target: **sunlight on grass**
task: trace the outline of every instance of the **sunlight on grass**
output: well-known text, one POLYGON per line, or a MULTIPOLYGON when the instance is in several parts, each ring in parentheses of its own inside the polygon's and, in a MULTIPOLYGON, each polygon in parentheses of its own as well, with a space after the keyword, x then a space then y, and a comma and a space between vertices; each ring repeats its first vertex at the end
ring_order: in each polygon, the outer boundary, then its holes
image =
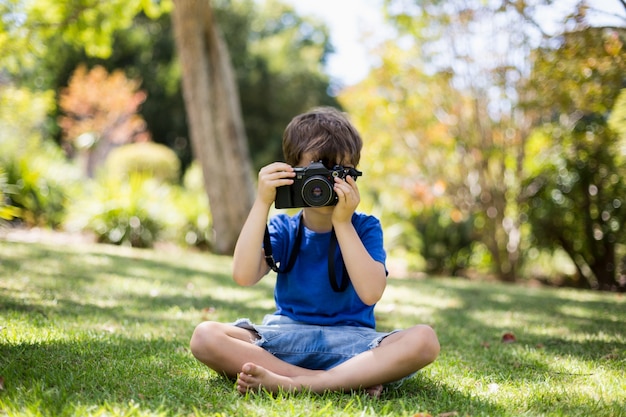
POLYGON ((231 382, 208 370, 193 358, 187 346, 194 327, 203 320, 233 321, 242 316, 257 321, 274 310, 273 289, 275 278, 272 274, 253 287, 237 287, 230 277, 231 258, 191 252, 138 250, 104 245, 59 247, 0 241, 0 377, 4 378, 5 389, 0 391, 0 408, 6 415, 98 415, 105 416, 225 415, 282 417, 286 415, 319 416, 412 416, 419 412, 478 416, 559 415, 577 416, 598 415, 624 416, 626 397, 626 302, 618 295, 578 291, 530 288, 448 279, 390 279, 384 296, 375 312, 381 331, 424 323, 434 326, 440 338, 443 350, 437 361, 400 386, 388 389, 380 400, 372 400, 361 393, 313 395, 309 393, 238 396, 231 382), (515 343, 501 343, 504 331, 516 336, 515 343))
POLYGON ((433 325, 436 320, 436 316, 437 312, 443 309, 456 309, 461 307, 463 302, 457 297, 450 296, 440 289, 433 291, 407 291, 407 283, 413 284, 413 282, 400 279, 389 279, 384 295, 377 305, 376 310, 378 320, 380 325, 387 327, 386 323, 395 322, 395 326, 390 328, 404 328, 422 323, 433 325))

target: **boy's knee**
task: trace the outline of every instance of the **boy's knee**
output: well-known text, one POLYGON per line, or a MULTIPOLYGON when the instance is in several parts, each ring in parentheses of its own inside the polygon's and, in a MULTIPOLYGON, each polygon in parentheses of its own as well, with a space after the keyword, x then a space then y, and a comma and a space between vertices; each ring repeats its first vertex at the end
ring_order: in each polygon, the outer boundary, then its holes
POLYGON ((193 355, 199 359, 206 356, 207 352, 211 350, 211 345, 219 331, 219 323, 206 321, 197 325, 192 335, 190 342, 190 348, 193 355))
POLYGON ((440 350, 440 345, 436 334, 433 328, 427 325, 418 325, 413 328, 417 346, 419 346, 418 351, 421 360, 427 363, 431 363, 438 357, 440 350))

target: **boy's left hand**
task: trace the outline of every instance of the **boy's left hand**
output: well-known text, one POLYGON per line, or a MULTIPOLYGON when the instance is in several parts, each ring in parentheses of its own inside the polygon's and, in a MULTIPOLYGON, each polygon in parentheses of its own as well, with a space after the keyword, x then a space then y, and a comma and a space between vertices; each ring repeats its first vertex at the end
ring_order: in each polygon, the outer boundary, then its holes
POLYGON ((351 222, 352 216, 360 202, 360 195, 356 182, 351 176, 347 176, 345 180, 339 178, 335 178, 334 190, 338 198, 338 202, 333 211, 332 219, 333 224, 345 222, 351 222))

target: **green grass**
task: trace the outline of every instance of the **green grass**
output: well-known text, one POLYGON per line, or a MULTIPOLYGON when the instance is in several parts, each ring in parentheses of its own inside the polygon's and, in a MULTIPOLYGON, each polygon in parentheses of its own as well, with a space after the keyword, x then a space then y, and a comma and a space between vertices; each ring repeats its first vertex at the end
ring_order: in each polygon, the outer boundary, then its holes
POLYGON ((189 352, 188 342, 195 325, 205 319, 230 321, 243 316, 258 321, 273 308, 273 279, 267 278, 253 288, 239 288, 230 280, 230 258, 175 250, 165 251, 135 250, 104 245, 58 246, 0 241, 0 388, 0 415, 53 416, 57 415, 136 416, 161 415, 262 416, 412 416, 417 414, 474 416, 626 416, 626 299, 621 295, 561 289, 545 289, 447 279, 414 280, 390 278, 388 288, 376 311, 381 331, 421 323, 429 323, 437 330, 442 346, 441 358, 399 387, 388 389, 378 401, 361 394, 296 394, 239 396, 229 382, 197 362, 189 352), (518 341, 503 345, 500 337, 511 331, 518 341))

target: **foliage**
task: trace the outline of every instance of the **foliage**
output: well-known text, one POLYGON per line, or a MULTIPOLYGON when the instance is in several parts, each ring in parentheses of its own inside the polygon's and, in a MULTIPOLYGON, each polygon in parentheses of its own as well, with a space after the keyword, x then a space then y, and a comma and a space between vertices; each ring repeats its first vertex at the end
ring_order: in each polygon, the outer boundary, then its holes
POLYGON ((42 133, 46 121, 45 116, 54 105, 54 91, 34 92, 27 89, 13 86, 0 84, 0 145, 2 149, 1 156, 5 157, 18 154, 29 154, 38 149, 42 141, 42 133))
POLYGON ((619 143, 617 151, 617 158, 621 157, 620 162, 626 163, 626 87, 620 91, 620 92, 616 100, 607 123, 611 129, 618 134, 618 139, 619 143))
POLYGON ((481 243, 473 248, 488 248, 494 271, 501 280, 515 280, 531 241, 522 186, 525 178, 524 165, 527 158, 525 143, 535 122, 542 117, 546 120, 575 120, 574 112, 601 111, 608 115, 617 93, 623 87, 624 57, 617 29, 587 29, 586 7, 582 5, 551 27, 549 19, 539 15, 549 0, 534 3, 498 1, 486 3, 459 1, 442 2, 426 0, 404 1, 387 0, 385 4, 389 19, 398 30, 397 38, 385 43, 376 51, 381 62, 365 81, 343 93, 339 98, 350 113, 356 114, 360 129, 372 137, 365 147, 364 172, 373 172, 373 179, 364 186, 364 200, 379 207, 382 213, 393 212, 404 218, 428 217, 429 206, 437 206, 473 220, 473 237, 481 243), (560 32, 573 26, 572 34, 560 32), (563 112, 563 103, 570 106, 563 112))
POLYGON ((556 45, 535 49, 532 58, 532 72, 525 87, 531 93, 524 97, 523 106, 541 114, 542 120, 552 120, 562 115, 572 118, 575 113, 584 115, 593 114, 606 115, 612 110, 625 81, 624 70, 626 66, 626 29, 612 28, 598 28, 582 26, 573 31, 564 33, 559 39, 555 40, 556 45))
MULTIPOLYGON (((114 49, 112 55, 106 59, 76 57, 88 63, 102 65, 110 72, 122 67, 129 78, 142 80, 141 88, 146 94, 146 99, 142 104, 139 112, 145 121, 153 141, 166 145, 176 152, 184 168, 194 159, 188 137, 187 117, 181 90, 181 70, 175 46, 170 13, 168 11, 155 20, 139 13, 134 19, 132 27, 115 33, 113 40, 114 49)), ((226 22, 234 19, 228 15, 226 22)))
POLYGON ((432 274, 456 276, 465 271, 470 265, 470 258, 472 254, 472 245, 474 241, 474 218, 463 219, 458 210, 443 210, 432 207, 420 213, 413 221, 413 225, 423 240, 420 251, 426 262, 425 272, 432 274))
POLYGON ((623 152, 625 142, 608 126, 608 116, 616 102, 626 75, 626 31, 584 28, 577 31, 565 34, 558 49, 537 50, 529 84, 532 94, 526 104, 542 114, 543 125, 527 146, 526 183, 526 194, 529 198, 527 212, 537 244, 565 250, 576 265, 580 274, 593 288, 614 289, 618 286, 617 273, 620 261, 616 256, 617 245, 626 241, 624 198, 626 194, 626 159, 623 152), (546 100, 545 91, 551 91, 550 100, 546 100))
POLYGON ((328 94, 331 86, 322 66, 332 48, 327 27, 321 22, 311 17, 299 16, 291 6, 276 0, 268 0, 258 3, 249 1, 217 2, 216 13, 229 48, 237 75, 242 109, 253 164, 256 170, 271 162, 282 160, 281 142, 283 130, 293 116, 320 105, 338 106, 336 99, 328 94))
POLYGON ((144 172, 130 172, 128 176, 102 175, 95 181, 85 183, 86 189, 74 202, 64 226, 70 231, 87 231, 94 234, 98 242, 144 248, 153 247, 158 241, 166 241, 188 247, 192 246, 203 249, 212 249, 214 239, 211 232, 211 220, 206 195, 193 177, 198 175, 199 171, 193 169, 185 175, 185 187, 161 181, 157 178, 144 172))
POLYGON ((568 131, 563 131, 562 126, 546 126, 529 141, 529 177, 525 187, 528 198, 528 205, 525 210, 532 226, 534 243, 540 247, 563 248, 577 266, 580 277, 586 279, 591 286, 606 289, 615 289, 619 261, 616 257, 616 245, 626 242, 626 232, 623 227, 626 220, 623 197, 626 193, 626 167, 617 165, 613 146, 607 145, 615 143, 615 137, 602 120, 585 118, 580 120, 568 131))
MULTIPOLYGON (((45 87, 60 88, 66 83, 69 63, 86 62, 89 68, 107 60, 106 68, 112 72, 119 67, 127 68, 129 77, 144 79, 156 93, 153 101, 146 104, 148 129, 163 128, 152 132, 156 140, 173 148, 186 164, 191 160, 187 128, 181 109, 208 113, 211 109, 202 103, 183 106, 179 89, 181 70, 174 56, 170 21, 165 20, 166 13, 170 12, 171 2, 129 2, 120 16, 115 16, 119 2, 85 4, 80 2, 55 4, 49 16, 37 12, 49 2, 37 0, 28 4, 8 3, 15 6, 15 13, 24 17, 21 21, 6 20, 10 35, 6 38, 25 43, 44 43, 51 50, 36 50, 30 56, 37 65, 23 66, 24 71, 11 70, 7 72, 11 78, 35 88, 45 87), (87 24, 98 23, 81 33, 75 23, 87 24), (146 19, 140 11, 152 19, 158 16, 156 21, 146 19), (129 23, 129 16, 134 19, 134 28, 129 23), (57 20, 57 14, 70 19, 57 20), (45 30, 51 26, 56 27, 54 32, 45 30), (92 42, 87 48, 81 42, 92 42), (31 14, 41 20, 32 21, 31 14)), ((274 152, 269 156, 254 148, 252 155, 261 158, 260 165, 279 158, 280 133, 289 119, 295 114, 328 97, 328 78, 323 74, 319 59, 323 59, 329 48, 325 29, 317 22, 311 23, 277 15, 270 18, 260 13, 258 3, 250 1, 235 2, 218 2, 223 12, 215 13, 221 25, 233 40, 245 39, 244 47, 230 47, 231 51, 242 54, 240 74, 227 80, 252 80, 239 88, 261 115, 247 125, 259 127, 256 136, 262 148, 269 141, 274 144, 274 152), (272 38, 252 60, 244 56, 254 50, 253 44, 260 45, 257 28, 248 24, 250 16, 261 28, 269 21, 267 33, 272 38), (283 61, 261 55, 278 51, 288 59, 283 61), (229 19, 235 9, 242 14, 229 19), (253 68, 260 68, 259 72, 250 77, 253 68), (283 66, 279 73, 275 62, 283 66), (289 100, 279 101, 283 96, 289 96, 289 100), (293 65, 302 61, 305 66, 293 65), (306 87, 307 94, 300 93, 306 87)), ((203 152, 200 148, 209 141, 208 131, 198 135, 194 148, 207 173, 215 166, 220 173, 235 166, 246 185, 238 188, 250 191, 239 195, 251 195, 253 178, 242 127, 216 135, 217 149, 224 149, 231 145, 245 150, 239 160, 228 162, 228 169, 219 166, 225 158, 216 152, 203 152), (241 140, 231 141, 232 131, 237 131, 241 140)), ((217 187, 225 181, 213 181, 204 188, 223 204, 212 208, 212 215, 219 220, 212 224, 219 229, 225 244, 217 247, 218 252, 231 250, 244 217, 251 200, 241 203, 237 196, 217 187)), ((100 142, 98 147, 90 149, 83 157, 86 174, 93 176, 99 163, 109 151, 108 144, 100 142)), ((239 102, 234 88, 218 99, 232 98, 231 103, 239 102)), ((89 134, 80 137, 87 143, 98 141, 97 135, 89 134)), ((255 140, 254 128, 249 128, 250 144, 255 140)), ((199 89, 195 84, 190 88, 205 94, 209 90, 199 89)), ((267 9, 281 13, 273 2, 267 9)), ((218 116, 217 127, 223 126, 223 116, 218 116)), ((197 58, 186 59, 186 63, 201 62, 197 58)), ((220 112, 232 106, 220 106, 220 112)), ((235 112, 240 120, 238 104, 235 112)), ((194 115, 187 120, 198 120, 194 115)), ((0 67, 6 64, 0 59, 0 67)))
POLYGON ((69 86, 61 91, 59 105, 63 113, 59 120, 59 124, 63 131, 63 138, 71 148, 86 155, 86 171, 89 176, 93 176, 98 165, 102 163, 112 148, 133 141, 145 141, 149 139, 143 119, 137 114, 138 108, 145 99, 145 92, 138 91, 139 81, 128 80, 122 71, 118 70, 109 75, 103 67, 97 66, 89 71, 83 64, 77 68, 69 82, 69 86))
MULTIPOLYGON (((364 183, 364 200, 376 202, 385 217, 388 212, 405 219, 426 218, 417 221, 426 224, 429 217, 428 212, 435 207, 453 215, 455 221, 446 220, 445 224, 456 225, 459 219, 472 219, 472 238, 482 241, 488 248, 502 279, 508 279, 514 271, 514 265, 509 262, 505 269, 509 253, 517 250, 515 212, 508 207, 515 204, 518 134, 505 138, 505 129, 511 121, 497 123, 485 120, 481 108, 484 102, 454 88, 447 73, 428 75, 420 58, 421 53, 418 47, 400 47, 389 41, 382 49, 380 67, 372 71, 368 79, 340 95, 341 102, 354 116, 360 131, 366 132, 363 159, 363 169, 367 179, 364 183)), ((449 228, 447 239, 461 241, 467 238, 457 234, 463 229, 449 228)), ((429 257, 435 253, 428 253, 428 238, 422 235, 424 256, 429 257)), ((429 263, 435 265, 441 261, 433 258, 429 263)))
POLYGON ((4 222, 13 220, 19 218, 21 214, 21 209, 11 204, 11 201, 8 196, 15 193, 15 186, 8 183, 8 179, 4 167, 0 165, 0 226, 2 226, 4 222))
POLYGON ((70 165, 56 145, 42 138, 41 131, 45 121, 45 114, 53 105, 52 92, 32 93, 27 90, 6 86, 0 88, 0 145, 2 149, 0 156, 0 169, 3 173, 3 193, 2 204, 3 218, 18 218, 28 226, 58 227, 62 222, 65 214, 65 209, 75 192, 78 181, 78 174, 74 166, 70 165))
POLYGON ((73 2, 60 2, 52 0, 25 1, 15 0, 8 0, 0 2, 0 40, 0 66, 13 74, 27 73, 35 67, 39 59, 48 52, 49 40, 62 38, 65 44, 71 47, 84 49, 89 56, 109 57, 112 50, 112 34, 117 30, 126 29, 132 26, 134 17, 140 12, 154 18, 171 9, 171 1, 163 0, 155 2, 148 0, 112 0, 95 7, 91 2, 84 0, 73 2))
MULTIPOLYGON (((0 13, 3 17, 0 27, 0 66, 4 75, 18 84, 33 90, 50 89, 57 91, 68 84, 69 75, 80 63, 89 61, 89 67, 97 66, 98 60, 93 58, 106 59, 119 47, 114 44, 114 35, 122 31, 131 31, 134 25, 134 18, 140 13, 145 17, 156 19, 170 12, 172 5, 171 0, 149 1, 144 0, 114 1, 98 4, 81 0, 76 2, 58 2, 43 0, 25 2, 10 0, 0 3, 0 13)), ((51 123, 45 125, 48 133, 57 135, 59 130, 56 124, 59 113, 52 111, 51 123)), ((88 143, 99 140, 97 136, 86 135, 81 138, 88 143)), ((88 161, 85 166, 88 173, 93 176, 93 161, 88 161)), ((116 88, 107 91, 108 95, 100 96, 101 100, 116 93, 116 88)), ((145 56, 145 53, 135 50, 136 54, 145 56)), ((127 66, 123 62, 119 67, 127 66)), ((153 64, 153 68, 162 66, 153 64)))
POLYGON ((2 162, 6 171, 6 180, 8 184, 13 184, 11 192, 7 194, 9 205, 15 208, 11 210, 19 214, 19 218, 29 227, 58 227, 64 221, 65 209, 71 198, 69 190, 71 183, 66 181, 67 177, 63 172, 66 167, 54 161, 48 160, 45 156, 39 155, 34 158, 23 155, 2 162))
POLYGON ((85 65, 80 65, 70 79, 68 87, 62 90, 59 99, 59 105, 65 115, 60 118, 59 123, 63 130, 65 139, 77 148, 87 148, 96 144, 89 142, 84 142, 80 139, 83 134, 92 134, 94 141, 106 140, 118 145, 126 143, 139 134, 144 132, 145 128, 142 118, 136 114, 139 107, 146 97, 144 92, 138 91, 139 82, 135 80, 128 80, 121 69, 109 74, 103 67, 97 66, 88 71, 85 65))
MULTIPOLYGON (((283 129, 293 115, 318 105, 337 105, 335 98, 329 95, 330 82, 321 65, 332 50, 327 27, 318 20, 297 15, 293 8, 275 1, 257 2, 246 0, 212 2, 220 27, 224 34, 237 75, 243 116, 254 166, 258 167, 282 157, 280 146, 283 129)), ((180 68, 175 51, 170 15, 171 1, 149 2, 154 7, 160 7, 160 13, 137 13, 130 24, 126 24, 126 16, 137 9, 138 3, 131 2, 121 15, 109 20, 109 10, 117 5, 91 5, 71 10, 73 6, 69 3, 55 7, 65 7, 80 20, 88 13, 107 23, 101 34, 109 33, 108 46, 96 49, 107 53, 93 53, 95 49, 84 50, 81 42, 67 41, 69 35, 60 30, 43 33, 38 29, 47 22, 48 16, 41 16, 42 21, 36 23, 28 19, 21 26, 23 35, 34 38, 45 37, 45 48, 29 58, 38 64, 27 70, 24 66, 10 76, 33 89, 46 88, 57 90, 67 85, 71 73, 82 62, 90 68, 101 65, 111 73, 122 67, 129 78, 142 79, 142 89, 148 96, 139 110, 154 140, 173 148, 186 167, 193 159, 188 138, 187 122, 180 87, 180 68)), ((19 41, 14 22, 8 21, 7 36, 16 45, 19 41)), ((28 49, 15 49, 15 57, 22 59, 20 52, 28 49)))
POLYGON ((258 321, 274 308, 271 276, 252 287, 236 287, 230 276, 231 258, 190 252, 140 250, 99 245, 61 246, 0 241, 0 375, 3 380, 0 405, 7 415, 59 415, 155 416, 159 415, 236 416, 413 416, 417 414, 473 416, 624 416, 625 395, 623 370, 626 363, 626 303, 618 294, 532 288, 448 279, 418 280, 390 277, 386 293, 376 308, 379 328, 384 331, 425 322, 436 327, 443 348, 438 360, 398 387, 388 388, 378 400, 359 393, 314 395, 310 393, 239 396, 231 382, 206 369, 189 352, 188 343, 195 325, 204 320, 231 321, 243 316, 258 321), (504 333, 515 335, 516 342, 501 343, 504 333))
POLYGON ((183 187, 179 187, 175 189, 173 199, 177 212, 181 218, 181 224, 175 228, 176 234, 176 241, 185 246, 192 246, 202 249, 211 250, 213 246, 215 237, 212 232, 211 221, 211 216, 207 197, 204 188, 201 168, 198 163, 193 163, 187 170, 183 179, 183 187))
POLYGON ((111 151, 106 159, 104 167, 104 175, 116 177, 123 179, 127 179, 134 174, 139 174, 160 181, 174 184, 179 182, 180 178, 180 161, 174 152, 169 148, 163 145, 150 142, 127 144, 116 148, 111 151))
POLYGON ((67 226, 70 230, 84 230, 92 232, 96 235, 98 242, 145 248, 153 246, 169 223, 176 223, 176 213, 172 206, 172 194, 170 188, 166 185, 139 174, 131 174, 128 179, 121 179, 113 177, 104 177, 93 183, 87 191, 85 196, 72 207, 67 226))
MULTIPOLYGON (((433 203, 460 211, 463 218, 473 218, 475 235, 489 251, 493 260, 492 267, 499 279, 509 281, 516 279, 522 247, 520 214, 518 207, 523 140, 528 124, 527 116, 515 108, 519 81, 528 70, 522 57, 531 45, 525 20, 509 2, 475 3, 463 1, 390 1, 386 2, 389 19, 398 30, 397 40, 385 43, 380 49, 381 66, 371 73, 372 83, 360 93, 354 93, 350 103, 367 100, 379 103, 366 117, 380 118, 379 129, 369 132, 378 140, 390 140, 389 148, 401 148, 406 164, 392 164, 388 166, 405 178, 404 192, 408 192, 413 201, 406 206, 419 215, 423 207, 433 203), (428 197, 422 200, 424 189, 428 197)), ((353 112, 351 105, 345 106, 353 112)))

